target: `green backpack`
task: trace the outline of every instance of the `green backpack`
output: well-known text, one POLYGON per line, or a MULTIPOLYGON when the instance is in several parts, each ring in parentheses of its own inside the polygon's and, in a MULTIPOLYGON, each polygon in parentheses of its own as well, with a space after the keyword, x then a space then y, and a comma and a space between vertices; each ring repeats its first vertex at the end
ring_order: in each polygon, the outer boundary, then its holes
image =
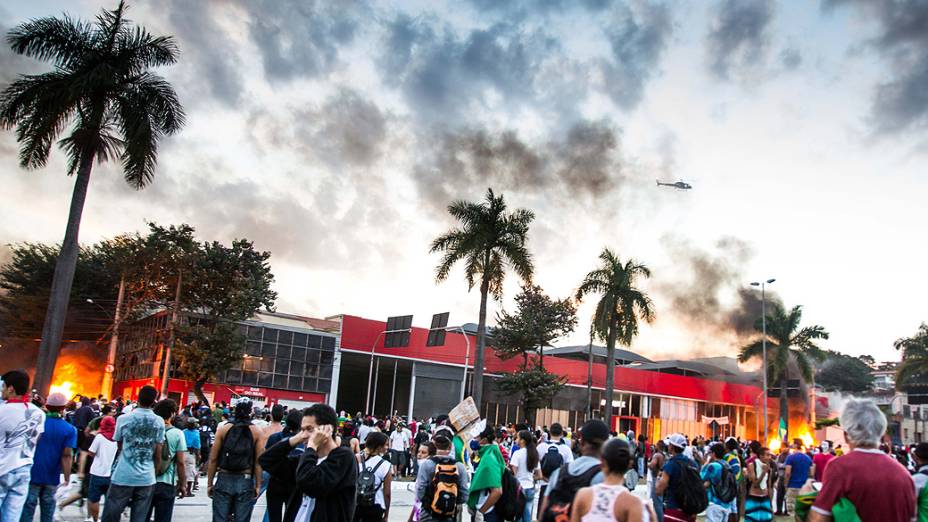
POLYGON ((168 433, 172 430, 176 430, 179 428, 173 427, 165 429, 165 436, 162 443, 161 454, 161 461, 156 470, 156 476, 160 476, 166 473, 171 467, 173 465, 176 458, 176 451, 172 455, 168 439, 168 433))

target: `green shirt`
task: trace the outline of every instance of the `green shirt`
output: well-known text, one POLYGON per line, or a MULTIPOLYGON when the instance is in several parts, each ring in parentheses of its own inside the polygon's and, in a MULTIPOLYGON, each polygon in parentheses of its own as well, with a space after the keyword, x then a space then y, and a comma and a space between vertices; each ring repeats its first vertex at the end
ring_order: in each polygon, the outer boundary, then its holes
POLYGON ((165 435, 170 453, 174 461, 175 465, 170 466, 166 472, 156 477, 157 482, 175 485, 176 481, 176 465, 182 465, 182 461, 176 457, 176 452, 186 452, 188 448, 182 430, 176 428, 166 429, 165 435))

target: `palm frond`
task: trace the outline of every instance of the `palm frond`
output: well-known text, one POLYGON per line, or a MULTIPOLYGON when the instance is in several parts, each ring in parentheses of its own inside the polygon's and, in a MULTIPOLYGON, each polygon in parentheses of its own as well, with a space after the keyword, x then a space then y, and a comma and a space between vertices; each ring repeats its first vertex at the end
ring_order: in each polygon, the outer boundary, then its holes
POLYGON ((57 68, 66 70, 74 68, 93 48, 93 28, 88 24, 65 15, 61 18, 48 17, 31 20, 11 30, 7 36, 7 41, 14 52, 32 57, 41 61, 48 61, 54 64, 57 68))

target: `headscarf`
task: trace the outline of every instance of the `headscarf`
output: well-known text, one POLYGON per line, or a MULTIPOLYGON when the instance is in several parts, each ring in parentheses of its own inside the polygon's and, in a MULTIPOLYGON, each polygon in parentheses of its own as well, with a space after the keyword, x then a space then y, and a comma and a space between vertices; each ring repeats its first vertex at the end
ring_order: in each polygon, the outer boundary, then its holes
POLYGON ((108 416, 104 416, 101 420, 99 428, 98 433, 104 436, 108 440, 112 442, 115 431, 116 421, 114 417, 108 416))

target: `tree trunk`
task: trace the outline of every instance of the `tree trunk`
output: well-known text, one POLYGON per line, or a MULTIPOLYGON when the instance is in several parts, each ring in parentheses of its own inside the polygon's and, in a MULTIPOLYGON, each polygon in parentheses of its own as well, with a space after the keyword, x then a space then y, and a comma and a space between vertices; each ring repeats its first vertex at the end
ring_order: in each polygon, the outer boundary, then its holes
POLYGON ((47 396, 53 377, 54 370, 63 339, 63 333, 79 250, 79 229, 93 164, 93 153, 84 151, 81 157, 73 191, 65 234, 56 264, 50 293, 49 302, 44 322, 33 388, 43 397, 47 396))
POLYGON ((202 389, 203 383, 204 385, 207 379, 195 379, 193 390, 199 401, 203 404, 209 407, 209 402, 204 393, 202 389))
POLYGON ((125 292, 125 273, 122 273, 120 279, 115 312, 114 311, 113 331, 109 342, 107 360, 104 370, 104 377, 101 386, 101 394, 107 398, 113 398, 113 376, 115 369, 115 359, 118 346, 118 338, 121 319, 121 313, 125 292))
POLYGON ((485 347, 486 342, 485 330, 486 326, 487 303, 489 287, 489 282, 484 274, 480 289, 481 297, 478 321, 478 327, 473 375, 472 397, 482 417, 483 414, 482 401, 485 347))
POLYGON ((614 377, 615 359, 614 355, 618 332, 618 322, 613 312, 610 320, 609 331, 607 342, 607 360, 605 389, 605 413, 604 420, 610 431, 614 431, 612 420, 612 403, 614 395, 614 377))

